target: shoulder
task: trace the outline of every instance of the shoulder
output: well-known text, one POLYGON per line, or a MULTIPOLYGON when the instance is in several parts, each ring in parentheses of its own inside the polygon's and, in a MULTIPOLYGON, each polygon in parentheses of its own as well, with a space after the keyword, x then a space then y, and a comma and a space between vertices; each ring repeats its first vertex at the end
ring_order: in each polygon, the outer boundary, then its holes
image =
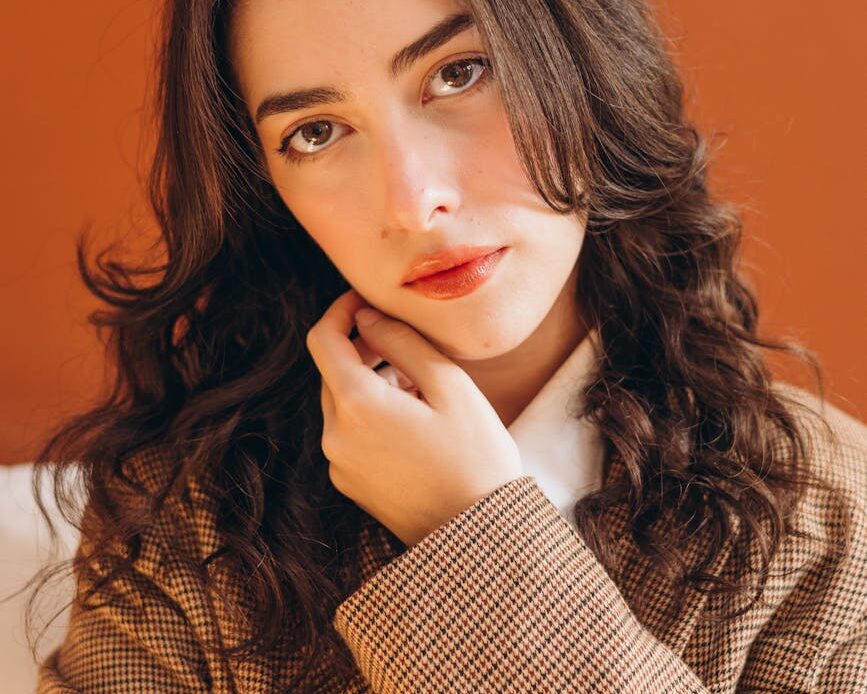
MULTIPOLYGON (((728 644, 737 644, 738 687, 752 691, 780 686, 787 691, 839 690, 845 680, 856 681, 864 654, 864 627, 867 617, 867 427, 860 420, 808 391, 779 380, 772 385, 805 442, 805 463, 813 482, 787 509, 785 526, 773 556, 768 557, 768 519, 763 516, 756 532, 751 535, 748 551, 736 553, 725 569, 726 577, 742 579, 746 569, 763 564, 762 559, 771 559, 758 590, 737 595, 729 605, 729 596, 714 596, 708 604, 745 610, 741 618, 720 624, 704 623, 695 630, 696 649, 705 654, 707 643, 714 643, 722 632, 728 644)), ((787 436, 774 432, 770 447, 780 461, 787 459, 791 443, 787 436)))
POLYGON ((118 630, 141 644, 151 644, 156 635, 164 635, 205 657, 199 650, 209 653, 220 644, 232 646, 247 636, 224 604, 244 597, 244 583, 227 571, 220 561, 213 561, 225 544, 218 528, 219 503, 214 491, 198 477, 182 480, 174 472, 178 454, 162 444, 145 447, 125 458, 106 491, 112 505, 120 509, 108 517, 103 508, 97 515, 91 500, 86 507, 77 572, 79 593, 89 596, 76 616, 78 633, 89 639, 96 631, 118 630), (180 490, 168 489, 175 481, 180 490))
POLYGON ((786 538, 791 560, 797 555, 822 572, 850 574, 862 590, 867 590, 867 473, 867 426, 856 418, 812 393, 789 383, 777 381, 773 387, 784 399, 795 418, 806 443, 806 453, 809 472, 819 484, 812 484, 798 501, 790 518, 794 533, 786 538))
POLYGON ((867 425, 855 417, 807 390, 783 381, 775 381, 773 385, 775 392, 783 397, 797 421, 808 445, 808 453, 813 473, 855 501, 862 502, 867 498, 867 425))
MULTIPOLYGON (((108 477, 101 475, 103 481, 94 483, 99 489, 93 489, 84 514, 82 531, 85 544, 98 543, 110 538, 135 537, 138 559, 136 567, 148 573, 158 572, 179 559, 201 561, 220 546, 216 533, 218 506, 218 498, 205 476, 179 473, 182 467, 180 453, 164 443, 154 443, 123 456, 108 477)), ((117 547, 116 551, 126 556, 128 550, 117 547)))

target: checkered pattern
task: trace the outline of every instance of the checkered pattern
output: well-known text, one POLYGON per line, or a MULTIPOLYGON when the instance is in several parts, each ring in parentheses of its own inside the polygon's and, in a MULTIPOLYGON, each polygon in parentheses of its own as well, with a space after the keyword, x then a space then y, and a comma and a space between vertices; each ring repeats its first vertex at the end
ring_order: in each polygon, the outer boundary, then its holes
MULTIPOLYGON (((816 490, 804 497, 795 525, 819 540, 789 536, 774 561, 762 600, 739 619, 719 625, 697 619, 703 613, 723 607, 719 598, 696 592, 677 593, 653 571, 629 539, 622 506, 606 511, 606 521, 615 529, 617 566, 610 575, 528 475, 498 488, 409 549, 397 547, 388 530, 368 516, 359 539, 361 583, 338 607, 333 623, 356 660, 358 671, 350 682, 335 680, 326 661, 307 678, 307 692, 616 692, 641 693, 700 692, 821 692, 837 694, 867 693, 867 426, 828 404, 824 410, 839 438, 838 444, 816 437, 814 457, 819 472, 843 491, 839 496, 816 490), (666 609, 676 603, 685 605, 677 620, 665 620, 666 609), (635 600, 643 587, 645 600, 635 600)), ((41 665, 39 692, 278 692, 299 661, 298 653, 280 652, 247 662, 227 664, 211 655, 208 645, 219 639, 228 644, 244 632, 240 623, 208 598, 195 575, 163 550, 162 534, 172 533, 188 551, 204 555, 218 542, 211 517, 204 515, 150 530, 138 574, 115 587, 100 610, 75 610, 66 642, 41 665)), ((728 545, 711 570, 735 576, 728 545)), ((241 582, 230 576, 221 578, 226 591, 237 590, 241 582)), ((789 387, 814 406, 815 398, 789 387)))

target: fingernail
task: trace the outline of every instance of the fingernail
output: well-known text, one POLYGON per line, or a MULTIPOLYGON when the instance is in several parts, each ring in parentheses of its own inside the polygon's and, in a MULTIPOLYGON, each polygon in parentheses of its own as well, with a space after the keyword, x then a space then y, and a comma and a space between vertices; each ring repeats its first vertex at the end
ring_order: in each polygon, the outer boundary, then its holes
POLYGON ((366 326, 369 326, 381 319, 383 314, 374 309, 365 307, 365 308, 360 309, 355 313, 355 317, 358 324, 366 326))

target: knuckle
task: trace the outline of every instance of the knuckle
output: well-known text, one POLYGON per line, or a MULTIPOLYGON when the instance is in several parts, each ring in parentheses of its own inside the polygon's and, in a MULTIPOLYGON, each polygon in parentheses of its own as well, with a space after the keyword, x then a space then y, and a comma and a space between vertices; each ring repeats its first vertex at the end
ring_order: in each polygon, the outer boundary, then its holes
POLYGON ((388 342, 397 342, 406 337, 406 332, 403 325, 399 323, 389 321, 381 326, 380 331, 380 338, 388 342))
POLYGON ((348 391, 341 399, 340 406, 342 411, 351 417, 362 412, 365 406, 366 397, 358 390, 348 391))
POLYGON ((408 342, 410 334, 402 324, 391 323, 381 327, 376 340, 378 345, 381 345, 383 351, 398 351, 404 348, 404 345, 408 342))
POLYGON ((328 469, 328 473, 329 479, 333 487, 342 493, 343 490, 338 468, 334 464, 329 464, 328 469))
POLYGON ((333 461, 337 454, 337 443, 334 438, 333 434, 323 434, 321 441, 321 449, 326 458, 332 463, 329 468, 333 467, 333 461))
POLYGON ((307 333, 305 337, 305 344, 308 350, 308 351, 312 351, 316 337, 316 326, 313 326, 307 333))

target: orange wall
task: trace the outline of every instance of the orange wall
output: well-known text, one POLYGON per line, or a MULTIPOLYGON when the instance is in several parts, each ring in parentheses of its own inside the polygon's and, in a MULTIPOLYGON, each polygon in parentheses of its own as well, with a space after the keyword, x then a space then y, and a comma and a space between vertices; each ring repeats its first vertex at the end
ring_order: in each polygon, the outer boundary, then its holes
MULTIPOLYGON (((691 111, 705 131, 725 134, 725 146, 718 150, 712 182, 720 193, 747 206, 746 271, 760 292, 765 330, 795 336, 817 353, 826 369, 834 403, 864 419, 867 396, 865 385, 865 224, 860 214, 865 192, 865 141, 864 60, 860 33, 867 19, 863 3, 845 0, 824 13, 812 5, 781 0, 698 3, 691 0, 659 1, 660 11, 688 85, 691 111)), ((32 455, 40 435, 65 412, 77 410, 97 395, 102 372, 100 345, 85 318, 93 304, 77 280, 72 242, 84 223, 91 224, 97 240, 107 240, 145 217, 136 172, 142 170, 139 142, 156 2, 90 0, 84 3, 11 3, 4 11, 4 41, 0 43, 4 104, 0 117, 4 161, 2 201, 6 217, 0 266, 0 314, 4 328, 0 334, 0 462, 18 462, 32 455)), ((787 361, 779 366, 781 376, 803 383, 787 361)))

